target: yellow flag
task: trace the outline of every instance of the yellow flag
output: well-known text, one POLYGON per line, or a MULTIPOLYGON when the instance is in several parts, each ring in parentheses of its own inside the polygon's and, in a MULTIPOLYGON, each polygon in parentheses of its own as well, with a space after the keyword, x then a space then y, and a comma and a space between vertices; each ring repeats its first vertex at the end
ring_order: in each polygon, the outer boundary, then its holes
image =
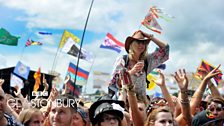
POLYGON ((68 38, 72 38, 76 43, 80 42, 80 39, 76 36, 74 35, 70 32, 66 30, 65 29, 60 42, 59 48, 62 48, 68 39, 68 38))
POLYGON ((157 80, 157 78, 151 74, 149 74, 147 75, 147 79, 150 83, 147 84, 147 89, 150 90, 154 89, 156 85, 156 83, 154 82, 155 81, 157 80), (153 81, 153 80, 155 80, 153 81))

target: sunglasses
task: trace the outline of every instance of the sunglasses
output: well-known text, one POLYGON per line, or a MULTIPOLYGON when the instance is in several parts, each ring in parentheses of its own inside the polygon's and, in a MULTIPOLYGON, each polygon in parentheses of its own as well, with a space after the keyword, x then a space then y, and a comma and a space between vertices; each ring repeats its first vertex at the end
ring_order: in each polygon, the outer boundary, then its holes
POLYGON ((215 110, 219 112, 223 110, 223 108, 220 103, 218 106, 213 105, 209 105, 208 108, 208 110, 212 112, 215 111, 215 110))
POLYGON ((132 42, 138 43, 136 44, 140 44, 147 45, 149 43, 146 41, 141 40, 143 41, 140 40, 135 40, 132 42))

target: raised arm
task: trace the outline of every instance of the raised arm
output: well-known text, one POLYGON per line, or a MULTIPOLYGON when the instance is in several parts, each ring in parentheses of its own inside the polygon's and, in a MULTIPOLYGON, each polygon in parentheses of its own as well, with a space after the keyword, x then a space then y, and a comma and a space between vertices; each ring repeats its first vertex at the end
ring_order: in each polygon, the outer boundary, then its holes
POLYGON ((178 125, 183 125, 181 121, 182 121, 182 117, 184 119, 186 124, 189 126, 191 125, 191 121, 192 119, 190 111, 190 106, 188 96, 188 84, 189 82, 184 68, 183 70, 179 70, 179 72, 175 72, 175 73, 174 77, 180 89, 181 95, 180 93, 181 97, 180 101, 181 105, 181 108, 182 114, 177 117, 177 122, 180 124, 178 125))
POLYGON ((217 71, 220 66, 220 65, 214 69, 210 72, 204 77, 203 78, 203 79, 201 83, 197 89, 192 97, 190 104, 191 110, 191 114, 194 115, 196 111, 196 107, 199 106, 200 103, 203 96, 203 94, 206 88, 206 86, 210 80, 212 78, 217 75, 221 73, 220 71, 217 71))
POLYGON ((169 92, 168 91, 168 90, 165 84, 165 78, 163 73, 159 70, 158 71, 159 75, 160 73, 160 78, 156 81, 154 81, 161 89, 162 92, 164 97, 167 101, 168 103, 168 105, 171 109, 173 113, 175 109, 175 108, 172 98, 169 92))

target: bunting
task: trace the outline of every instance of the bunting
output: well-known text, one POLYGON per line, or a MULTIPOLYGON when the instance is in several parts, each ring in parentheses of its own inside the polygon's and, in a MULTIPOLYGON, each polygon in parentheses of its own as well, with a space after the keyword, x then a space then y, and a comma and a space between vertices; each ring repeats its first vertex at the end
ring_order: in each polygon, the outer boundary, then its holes
POLYGON ((124 48, 124 44, 119 41, 113 37, 110 33, 107 33, 107 34, 104 41, 100 46, 100 48, 110 49, 115 51, 119 53, 120 53, 122 48, 124 48))

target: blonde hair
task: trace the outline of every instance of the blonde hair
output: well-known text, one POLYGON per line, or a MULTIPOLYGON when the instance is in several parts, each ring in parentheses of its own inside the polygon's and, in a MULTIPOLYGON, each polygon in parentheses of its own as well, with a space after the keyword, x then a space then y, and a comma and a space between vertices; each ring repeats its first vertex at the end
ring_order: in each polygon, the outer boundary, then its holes
POLYGON ((42 115, 41 111, 39 109, 33 108, 28 108, 30 109, 26 109, 20 112, 19 117, 19 121, 26 126, 26 124, 27 126, 29 122, 34 114, 41 114, 42 115))
POLYGON ((151 112, 147 118, 146 122, 145 120, 145 125, 143 126, 154 126, 154 124, 156 120, 156 115, 161 112, 164 112, 171 113, 172 117, 173 118, 174 118, 173 114, 170 108, 166 106, 162 106, 164 107, 160 107, 156 109, 155 109, 151 112))
MULTIPOLYGON (((133 59, 133 55, 135 54, 133 45, 134 41, 130 44, 129 52, 128 55, 130 59, 133 59)), ((147 54, 149 53, 147 51, 148 45, 147 43, 145 46, 145 48, 144 52, 142 52, 139 58, 139 60, 144 60, 147 54)))

